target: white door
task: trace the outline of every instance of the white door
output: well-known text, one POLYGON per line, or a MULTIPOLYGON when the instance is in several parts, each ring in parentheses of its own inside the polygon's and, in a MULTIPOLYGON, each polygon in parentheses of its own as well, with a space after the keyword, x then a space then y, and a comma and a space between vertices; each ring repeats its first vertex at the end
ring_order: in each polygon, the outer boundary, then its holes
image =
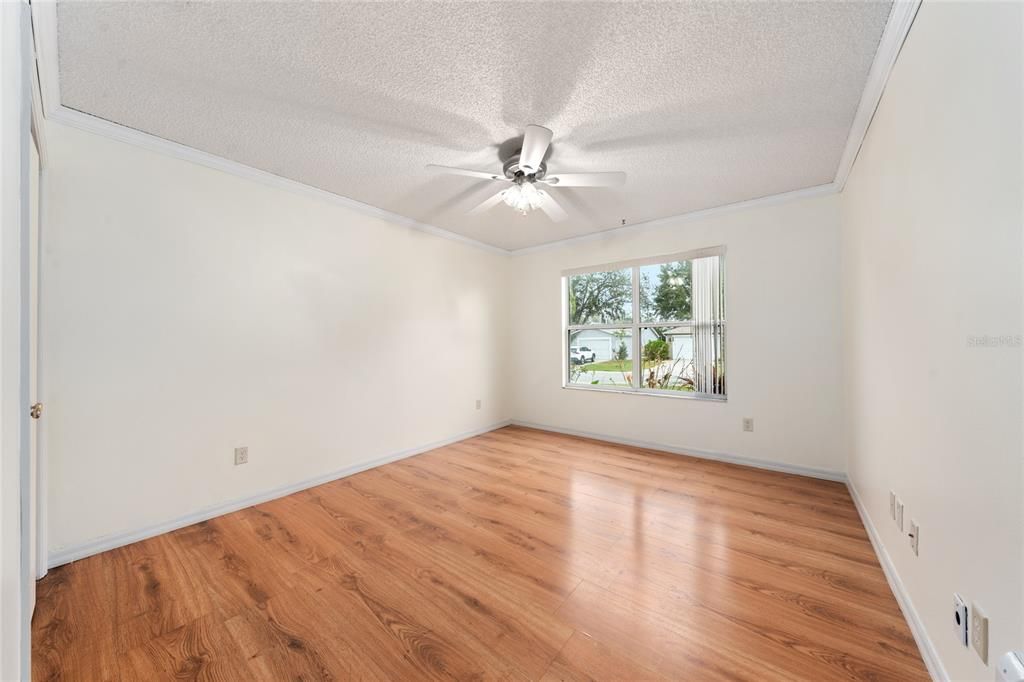
POLYGON ((39 503, 40 495, 38 418, 41 414, 38 407, 39 393, 38 371, 39 317, 39 251, 40 161, 35 134, 30 148, 29 186, 30 190, 28 259, 28 323, 29 397, 32 417, 29 421, 29 446, 30 450, 29 485, 30 500, 28 501, 29 519, 29 565, 31 578, 29 586, 29 603, 35 608, 35 580, 46 567, 39 565, 39 503))

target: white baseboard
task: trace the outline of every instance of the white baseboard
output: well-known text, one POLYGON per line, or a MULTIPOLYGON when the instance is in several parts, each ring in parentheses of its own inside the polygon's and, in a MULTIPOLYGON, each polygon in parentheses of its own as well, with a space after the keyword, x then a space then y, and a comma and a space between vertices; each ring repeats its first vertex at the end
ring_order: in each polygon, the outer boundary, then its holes
POLYGON ((673 454, 683 455, 775 471, 840 482, 846 482, 846 475, 842 472, 758 459, 692 448, 684 448, 590 432, 576 430, 513 419, 510 423, 514 425, 630 446, 661 451, 673 454))
POLYGON ((418 447, 397 452, 315 477, 216 505, 160 523, 129 531, 105 536, 81 544, 63 548, 50 553, 47 564, 51 568, 165 533, 235 511, 249 507, 396 461, 507 426, 512 422, 506 420, 489 426, 460 434, 418 447))
POLYGON ((870 517, 867 512, 852 480, 847 479, 847 486, 892 591, 900 607, 913 635, 929 673, 933 679, 939 682, 948 682, 950 679, 935 649, 904 585, 870 517))

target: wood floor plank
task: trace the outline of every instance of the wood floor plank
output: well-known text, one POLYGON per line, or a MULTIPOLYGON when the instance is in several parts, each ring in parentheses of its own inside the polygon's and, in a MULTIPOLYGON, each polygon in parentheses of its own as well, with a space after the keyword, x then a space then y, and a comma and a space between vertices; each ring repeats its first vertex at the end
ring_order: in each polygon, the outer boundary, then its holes
MULTIPOLYGON (((372 581, 379 575, 386 575, 400 582, 403 590, 416 592, 406 601, 428 604, 448 621, 461 623, 479 636, 500 655, 517 662, 522 671, 536 677, 545 670, 550 661, 573 632, 545 611, 496 589, 487 577, 456 562, 442 562, 413 536, 395 534, 387 536, 369 520, 354 534, 349 523, 345 532, 361 539, 343 544, 347 550, 342 555, 352 569, 372 581)), ((297 536, 321 536, 337 519, 337 515, 319 515, 316 522, 299 525, 290 523, 291 515, 274 514, 274 532, 264 532, 264 548, 268 555, 286 554, 298 543, 297 536)))
MULTIPOLYGON (((883 677, 885 672, 898 670, 905 664, 910 664, 905 679, 912 678, 918 655, 912 638, 907 638, 893 628, 893 621, 876 617, 874 613, 861 609, 853 610, 819 601, 810 601, 819 609, 810 608, 807 600, 798 592, 782 594, 771 586, 771 580, 730 583, 711 571, 692 570, 684 564, 668 575, 653 576, 651 572, 625 574, 607 588, 613 593, 624 596, 645 609, 659 613, 674 622, 701 628, 710 635, 716 628, 739 637, 742 631, 773 642, 792 643, 815 640, 816 649, 794 645, 794 650, 818 657, 826 657, 864 673, 871 678, 883 677), (882 644, 876 635, 884 631, 891 660, 887 668, 875 669, 870 662, 874 650, 882 644), (815 632, 813 639, 807 637, 807 632, 815 632)), ((804 662, 794 658, 794 672, 803 669, 804 662)))
POLYGON ((309 633, 323 626, 322 619, 311 619, 305 611, 299 621, 289 628, 275 608, 279 602, 285 606, 304 603, 304 591, 297 590, 293 593, 270 599, 266 610, 248 609, 225 621, 225 625, 254 679, 269 680, 294 678, 305 679, 344 679, 351 676, 352 651, 343 642, 333 641, 331 647, 322 650, 309 644, 309 633))
POLYGON ((228 632, 223 621, 212 615, 207 615, 157 637, 122 655, 119 660, 121 679, 136 681, 164 679, 228 682, 247 674, 247 668, 228 632))
POLYGON ((116 562, 113 574, 115 590, 116 651, 123 654, 157 637, 176 630, 213 612, 215 608, 210 592, 204 589, 202 580, 192 564, 184 560, 181 547, 167 534, 122 547, 124 561, 116 562))
MULTIPOLYGON (((584 582, 560 608, 558 614, 577 630, 622 650, 629 651, 647 666, 660 673, 676 679, 723 680, 782 680, 786 677, 778 669, 755 660, 741 649, 741 644, 733 640, 713 641, 697 628, 681 626, 665 616, 600 587, 584 582)), ((807 670, 807 679, 819 679, 815 671, 807 670)))
POLYGON ((387 572, 375 566, 369 571, 351 554, 329 558, 320 564, 317 572, 304 575, 310 589, 319 592, 354 624, 359 632, 374 632, 377 636, 372 647, 361 646, 374 649, 374 662, 382 667, 390 662, 397 653, 415 666, 415 677, 431 679, 502 679, 514 675, 517 667, 499 656, 478 639, 478 633, 449 618, 448 614, 414 585, 402 580, 393 572, 387 572))
POLYGON ((849 495, 842 484, 517 427, 509 427, 51 570, 40 583, 33 625, 33 678, 37 680, 350 680, 421 679, 570 680, 717 680, 928 679, 915 644, 883 575, 849 495))
POLYGON ((665 677, 651 670, 632 658, 625 652, 619 651, 581 632, 575 632, 555 658, 542 678, 542 682, 586 682, 599 679, 616 680, 627 680, 631 682, 669 682, 670 678, 665 677))
POLYGON ((40 581, 37 590, 37 603, 33 619, 32 648, 32 673, 35 680, 95 680, 102 682, 117 680, 120 676, 115 648, 115 623, 113 605, 114 586, 111 580, 113 564, 123 561, 123 553, 116 550, 51 569, 44 580, 40 581))
POLYGON ((553 612, 582 580, 563 566, 553 566, 522 550, 519 546, 453 515, 437 516, 430 510, 420 510, 415 525, 409 525, 410 512, 401 510, 401 503, 379 498, 372 502, 341 488, 326 490, 318 497, 320 509, 333 518, 356 517, 363 526, 372 527, 375 523, 398 524, 393 528, 404 529, 401 534, 427 548, 438 562, 451 566, 464 565, 485 574, 496 587, 553 612))

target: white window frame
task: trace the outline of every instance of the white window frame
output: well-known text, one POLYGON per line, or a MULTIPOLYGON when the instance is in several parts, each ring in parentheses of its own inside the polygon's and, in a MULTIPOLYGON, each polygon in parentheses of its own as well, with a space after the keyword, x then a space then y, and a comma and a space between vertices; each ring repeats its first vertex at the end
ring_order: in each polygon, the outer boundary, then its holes
MULTIPOLYGON (((715 256, 720 257, 721 272, 724 279, 725 310, 728 310, 728 278, 726 264, 726 247, 723 245, 670 254, 563 270, 561 274, 561 303, 562 389, 653 396, 717 402, 728 402, 728 389, 724 395, 663 389, 650 389, 642 386, 642 371, 636 371, 636 362, 642 362, 642 329, 652 327, 677 327, 692 326, 693 320, 668 322, 656 321, 641 321, 640 308, 640 284, 639 269, 644 266, 715 256), (632 357, 634 364, 631 386, 592 385, 571 383, 569 379, 570 362, 569 335, 570 331, 583 331, 589 329, 607 330, 626 329, 632 331, 632 357), (570 276, 615 270, 631 269, 632 295, 632 307, 631 322, 625 323, 570 325, 568 318, 570 276)), ((728 366, 727 360, 728 342, 722 353, 722 365, 725 369, 726 383, 728 387, 728 366)), ((728 312, 723 322, 724 337, 728 338, 728 312)))

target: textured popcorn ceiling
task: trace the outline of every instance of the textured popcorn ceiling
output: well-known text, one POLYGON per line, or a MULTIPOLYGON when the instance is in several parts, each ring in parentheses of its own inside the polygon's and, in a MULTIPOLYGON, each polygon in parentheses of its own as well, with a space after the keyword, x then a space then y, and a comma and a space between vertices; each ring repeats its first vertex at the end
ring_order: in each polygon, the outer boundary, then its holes
POLYGON ((358 3, 114 2, 62 2, 58 8, 61 101, 65 106, 351 198, 497 246, 515 249, 639 222, 832 182, 890 8, 890 2, 483 3, 389 2, 358 3), (571 219, 555 224, 539 211, 524 218, 501 204, 480 217, 465 212, 501 187, 467 177, 430 175, 422 169, 429 163, 499 171, 498 147, 531 122, 555 131, 549 166, 553 172, 626 170, 626 186, 606 189, 552 189, 571 219))

